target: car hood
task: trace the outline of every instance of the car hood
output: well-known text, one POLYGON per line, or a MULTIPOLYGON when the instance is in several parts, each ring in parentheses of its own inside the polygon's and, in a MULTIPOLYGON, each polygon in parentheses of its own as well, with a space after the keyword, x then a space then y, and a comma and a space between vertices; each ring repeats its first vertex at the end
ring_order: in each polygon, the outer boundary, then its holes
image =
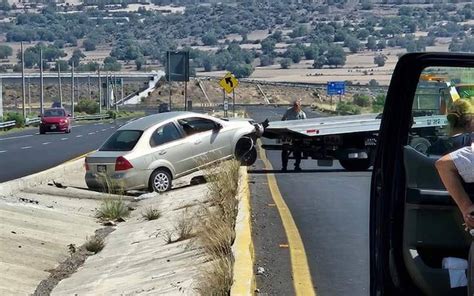
POLYGON ((253 119, 247 118, 231 118, 229 119, 223 121, 225 121, 227 126, 231 126, 233 128, 244 128, 252 130, 259 138, 263 133, 263 129, 264 130, 262 125, 253 121, 253 119))

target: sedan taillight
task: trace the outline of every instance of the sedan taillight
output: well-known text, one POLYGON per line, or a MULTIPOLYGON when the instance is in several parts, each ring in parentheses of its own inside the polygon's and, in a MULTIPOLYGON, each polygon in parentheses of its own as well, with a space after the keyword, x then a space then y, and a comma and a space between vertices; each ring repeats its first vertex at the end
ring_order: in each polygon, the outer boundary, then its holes
POLYGON ((133 166, 128 160, 121 156, 116 159, 115 167, 115 171, 120 171, 127 170, 133 168, 133 166))

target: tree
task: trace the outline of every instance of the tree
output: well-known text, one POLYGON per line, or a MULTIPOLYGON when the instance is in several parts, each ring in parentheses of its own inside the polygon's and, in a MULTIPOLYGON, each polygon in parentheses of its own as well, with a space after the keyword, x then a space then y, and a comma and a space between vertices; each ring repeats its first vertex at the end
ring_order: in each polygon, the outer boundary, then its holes
POLYGON ((4 59, 12 55, 13 51, 11 47, 7 45, 0 45, 0 59, 4 59))
POLYGON ((364 40, 368 38, 370 34, 370 33, 367 29, 363 28, 364 29, 360 29, 357 34, 357 38, 361 40, 364 40))
POLYGON ((379 82, 378 84, 377 80, 373 79, 371 79, 368 84, 368 85, 372 87, 376 87, 379 86, 379 82))
POLYGON ((366 48, 367 46, 367 49, 371 50, 375 50, 377 49, 377 45, 376 38, 374 37, 369 37, 367 41, 366 48))
POLYGON ((361 46, 360 47, 360 42, 357 38, 350 36, 349 36, 345 39, 344 46, 348 47, 351 52, 354 53, 358 52, 361 46))
POLYGON ((218 41, 216 36, 215 33, 211 32, 210 33, 206 33, 201 39, 202 43, 207 46, 209 46, 216 45, 218 41))
POLYGON ((232 72, 234 74, 236 78, 244 78, 248 77, 253 73, 254 69, 252 65, 248 64, 232 64, 226 69, 232 72))
POLYGON ((96 42, 97 44, 96 40, 90 39, 85 39, 83 43, 83 44, 85 51, 92 51, 96 49, 96 42))
POLYGON ((327 60, 325 56, 324 55, 320 55, 315 58, 312 66, 316 69, 322 69, 323 67, 323 66, 327 64, 327 60))
POLYGON ((301 25, 292 30, 292 32, 288 35, 292 38, 296 38, 301 37, 307 34, 307 28, 301 25))
POLYGON ((147 63, 146 62, 144 58, 142 57, 137 57, 139 58, 135 59, 136 70, 139 71, 142 69, 143 64, 147 63))
POLYGON ((370 100, 369 96, 364 94, 357 93, 353 95, 353 103, 358 106, 362 107, 366 107, 370 106, 370 100))
POLYGON ((287 58, 285 58, 280 61, 280 65, 282 69, 288 69, 290 67, 291 63, 291 59, 287 58))
POLYGON ((286 53, 286 57, 290 58, 293 62, 293 63, 297 63, 296 64, 300 62, 303 55, 304 55, 304 51, 301 48, 297 47, 292 47, 288 49, 286 53))
POLYGON ((55 64, 55 67, 51 70, 53 71, 57 71, 59 66, 59 68, 61 72, 65 72, 69 70, 69 66, 67 62, 63 60, 57 60, 55 64))
POLYGON ((2 0, 0 3, 0 11, 7 11, 11 10, 11 7, 9 3, 8 4, 8 0, 2 0))
POLYGON ((261 55, 260 58, 260 66, 269 66, 274 64, 274 60, 273 57, 272 57, 268 55, 261 55))
POLYGON ((346 59, 346 55, 343 48, 339 45, 332 44, 334 45, 330 45, 328 50, 325 56, 327 60, 327 64, 331 66, 336 66, 336 67, 345 65, 346 59))
POLYGON ((270 38, 265 38, 261 43, 261 47, 263 54, 269 55, 273 55, 274 54, 274 50, 276 45, 276 41, 274 39, 270 38))
POLYGON ((385 64, 386 59, 387 61, 387 56, 383 55, 384 54, 379 54, 374 57, 374 64, 375 64, 379 67, 383 67, 385 64))
POLYGON ((213 71, 212 70, 214 62, 214 58, 207 54, 202 59, 202 66, 204 67, 204 71, 207 72, 213 71))
POLYGON ((120 71, 121 69, 121 64, 119 63, 115 57, 109 57, 111 56, 104 58, 104 70, 107 71, 120 71))
POLYGON ((80 62, 81 59, 85 57, 86 57, 82 52, 80 49, 75 49, 73 53, 71 58, 70 58, 68 63, 72 66, 73 64, 75 67, 79 66, 80 62))
POLYGON ((377 95, 372 103, 372 109, 374 113, 378 113, 382 112, 385 104, 385 99, 386 99, 385 95, 384 95, 380 94, 382 95, 377 95))
POLYGON ((316 58, 319 54, 319 49, 316 44, 315 46, 313 44, 309 46, 304 48, 304 53, 306 61, 307 60, 312 60, 316 58))

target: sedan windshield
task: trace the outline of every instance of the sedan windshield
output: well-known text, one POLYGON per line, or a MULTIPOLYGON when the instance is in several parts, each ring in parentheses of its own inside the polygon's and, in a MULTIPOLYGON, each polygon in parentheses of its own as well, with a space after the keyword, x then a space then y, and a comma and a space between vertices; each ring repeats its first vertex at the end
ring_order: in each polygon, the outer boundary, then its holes
POLYGON ((133 149, 140 138, 143 132, 135 130, 119 130, 112 135, 103 145, 98 151, 130 151, 133 149))
POLYGON ((52 109, 48 110, 45 110, 43 114, 43 117, 65 117, 66 115, 64 110, 62 109, 52 109))

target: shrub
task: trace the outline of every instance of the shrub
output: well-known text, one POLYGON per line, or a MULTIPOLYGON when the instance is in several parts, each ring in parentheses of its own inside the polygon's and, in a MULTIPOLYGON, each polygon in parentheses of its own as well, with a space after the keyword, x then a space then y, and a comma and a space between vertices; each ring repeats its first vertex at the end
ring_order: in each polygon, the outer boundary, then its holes
POLYGON ((107 114, 111 117, 109 118, 116 119, 117 117, 117 112, 113 111, 114 110, 110 110, 106 112, 108 113, 107 114))
POLYGON ((372 103, 372 109, 374 113, 379 113, 383 111, 384 106, 386 97, 385 96, 385 95, 380 94, 379 96, 378 94, 372 103))
POLYGON ((339 102, 336 107, 336 111, 341 114, 344 115, 353 115, 360 114, 361 112, 361 107, 358 106, 348 102, 339 102))
POLYGON ((353 99, 353 103, 358 106, 362 107, 366 107, 370 106, 370 100, 369 96, 362 94, 354 94, 353 99))
POLYGON ((85 243, 85 247, 87 251, 92 252, 95 254, 99 252, 103 249, 104 245, 104 240, 94 235, 95 236, 89 237, 87 238, 87 242, 85 243))
POLYGON ((282 69, 288 69, 290 67, 291 63, 291 59, 287 58, 285 58, 280 61, 280 65, 282 69))
POLYGON ((93 100, 85 99, 81 99, 83 100, 79 100, 78 104, 75 106, 75 110, 78 112, 83 112, 89 114, 95 114, 99 112, 99 104, 93 100))
POLYGON ((129 212, 128 208, 125 204, 121 199, 113 199, 107 198, 102 201, 101 207, 97 210, 97 215, 96 213, 97 218, 104 220, 115 220, 121 218, 127 217, 129 214, 129 212))
POLYGON ((156 209, 152 208, 154 207, 150 207, 146 209, 145 212, 142 213, 142 217, 149 221, 158 219, 161 215, 160 211, 156 209))
POLYGON ((5 114, 3 118, 4 121, 13 121, 13 119, 16 123, 15 127, 24 127, 25 125, 25 119, 22 115, 22 114, 15 112, 9 112, 5 114))

